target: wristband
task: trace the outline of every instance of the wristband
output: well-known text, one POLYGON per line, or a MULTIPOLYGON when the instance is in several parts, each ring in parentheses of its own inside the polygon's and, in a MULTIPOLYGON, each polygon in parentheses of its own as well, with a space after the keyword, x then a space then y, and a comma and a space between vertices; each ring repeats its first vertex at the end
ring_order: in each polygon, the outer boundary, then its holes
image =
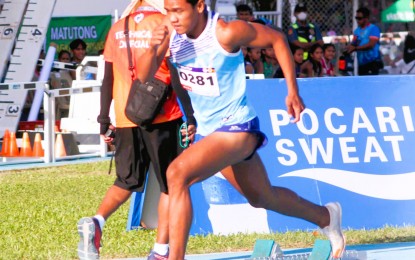
POLYGON ((97 118, 97 122, 101 124, 109 124, 111 123, 111 119, 107 116, 108 117, 101 117, 100 114, 97 118))

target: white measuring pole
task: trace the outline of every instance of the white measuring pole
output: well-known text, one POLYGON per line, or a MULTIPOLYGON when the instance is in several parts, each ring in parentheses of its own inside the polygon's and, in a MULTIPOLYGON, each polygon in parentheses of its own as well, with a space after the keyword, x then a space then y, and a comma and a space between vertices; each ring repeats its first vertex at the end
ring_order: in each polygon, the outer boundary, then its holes
POLYGON ((23 82, 32 80, 34 71, 36 67, 37 61, 44 42, 50 20, 56 0, 29 0, 27 7, 14 50, 11 57, 9 67, 5 77, 5 82, 23 82))
POLYGON ((22 21, 23 15, 28 2, 28 0, 5 0, 4 3, 3 8, 0 14, 0 75, 0 79, 2 79, 6 71, 6 67, 8 63, 14 45, 18 30, 22 21))
MULTIPOLYGON (((54 46, 49 46, 49 48, 47 54, 45 58, 44 66, 42 68, 38 82, 39 81, 48 81, 52 67, 54 60, 56 49, 54 46)), ((28 118, 28 121, 36 121, 39 113, 43 98, 43 91, 39 90, 36 90, 35 94, 30 111, 28 118)))

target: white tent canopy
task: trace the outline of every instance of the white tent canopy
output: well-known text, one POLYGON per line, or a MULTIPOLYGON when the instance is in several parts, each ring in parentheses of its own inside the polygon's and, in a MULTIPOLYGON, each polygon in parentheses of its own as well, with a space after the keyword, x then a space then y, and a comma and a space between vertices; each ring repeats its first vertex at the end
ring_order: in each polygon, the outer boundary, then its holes
POLYGON ((52 16, 54 17, 75 16, 84 16, 107 15, 113 15, 116 10, 121 14, 130 2, 130 0, 87 0, 89 1, 81 0, 70 0, 72 1, 64 0, 57 0, 52 16))

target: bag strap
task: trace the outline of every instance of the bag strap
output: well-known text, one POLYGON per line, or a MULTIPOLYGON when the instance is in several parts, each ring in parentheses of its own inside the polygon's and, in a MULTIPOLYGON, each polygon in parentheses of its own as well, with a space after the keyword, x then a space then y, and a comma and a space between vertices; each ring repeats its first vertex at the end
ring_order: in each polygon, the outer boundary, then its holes
POLYGON ((132 56, 130 44, 129 33, 129 21, 130 15, 128 15, 125 19, 125 28, 124 33, 126 42, 128 57, 129 66, 128 69, 130 70, 131 76, 132 81, 136 80, 135 79, 134 65, 132 60, 132 56))

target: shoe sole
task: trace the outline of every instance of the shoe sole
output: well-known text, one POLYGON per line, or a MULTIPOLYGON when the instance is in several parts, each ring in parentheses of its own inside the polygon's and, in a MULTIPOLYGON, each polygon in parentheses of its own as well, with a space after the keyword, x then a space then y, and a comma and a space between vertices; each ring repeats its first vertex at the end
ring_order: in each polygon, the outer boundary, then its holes
POLYGON ((92 219, 90 218, 83 218, 79 220, 78 225, 78 231, 80 238, 80 240, 78 244, 78 256, 80 260, 95 260, 99 259, 99 256, 97 248, 95 246, 94 242, 95 230, 95 226, 92 219))

